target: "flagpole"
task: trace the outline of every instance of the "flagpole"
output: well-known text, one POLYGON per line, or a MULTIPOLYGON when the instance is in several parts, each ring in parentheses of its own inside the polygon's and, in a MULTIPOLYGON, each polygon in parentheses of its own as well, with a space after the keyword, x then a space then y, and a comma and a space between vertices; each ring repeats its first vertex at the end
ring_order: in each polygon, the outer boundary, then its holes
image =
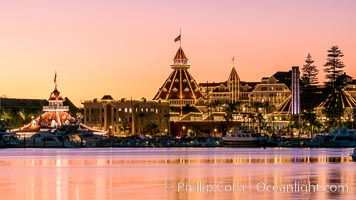
POLYGON ((181 32, 181 27, 180 29, 180 48, 181 46, 182 37, 181 32))
POLYGON ((57 89, 57 71, 55 69, 55 78, 54 76, 55 89, 57 89))

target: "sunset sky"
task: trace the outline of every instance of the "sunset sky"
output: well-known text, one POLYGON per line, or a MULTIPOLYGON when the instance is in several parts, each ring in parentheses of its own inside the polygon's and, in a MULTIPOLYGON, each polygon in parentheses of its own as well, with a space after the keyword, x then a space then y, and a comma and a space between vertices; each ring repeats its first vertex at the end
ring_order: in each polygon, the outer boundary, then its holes
POLYGON ((115 99, 126 98, 140 99, 141 97, 152 98, 172 71, 170 65, 180 43, 172 41, 179 35, 179 29, 182 29, 182 46, 191 65, 190 72, 197 82, 219 82, 227 79, 232 67, 231 60, 235 56, 235 67, 242 81, 260 81, 262 77, 269 77, 277 71, 289 71, 293 65, 302 67, 309 52, 320 70, 319 82, 324 80, 323 66, 326 62, 327 50, 333 45, 338 45, 345 55, 342 60, 346 66, 343 71, 356 79, 356 0, 223 0, 219 1, 195 0, 129 0, 0 0, 0 64, 1 68, 0 95, 15 98, 36 98, 47 99, 54 87, 53 80, 56 69, 58 88, 62 95, 72 100, 78 106, 82 106, 79 101, 100 98, 106 94, 111 94, 115 99))

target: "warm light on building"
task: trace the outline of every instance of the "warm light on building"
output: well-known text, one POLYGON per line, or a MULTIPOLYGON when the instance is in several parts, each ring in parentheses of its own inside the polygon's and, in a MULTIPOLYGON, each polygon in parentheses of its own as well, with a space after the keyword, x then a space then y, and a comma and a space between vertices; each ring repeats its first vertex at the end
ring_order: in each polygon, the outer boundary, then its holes
POLYGON ((84 124, 91 127, 95 127, 100 130, 109 131, 114 135, 123 136, 128 136, 138 134, 146 135, 159 134, 163 135, 168 133, 169 127, 169 103, 166 101, 147 101, 146 99, 136 100, 128 100, 124 98, 120 100, 114 100, 110 95, 106 95, 100 100, 96 99, 89 101, 83 101, 84 109, 84 124))

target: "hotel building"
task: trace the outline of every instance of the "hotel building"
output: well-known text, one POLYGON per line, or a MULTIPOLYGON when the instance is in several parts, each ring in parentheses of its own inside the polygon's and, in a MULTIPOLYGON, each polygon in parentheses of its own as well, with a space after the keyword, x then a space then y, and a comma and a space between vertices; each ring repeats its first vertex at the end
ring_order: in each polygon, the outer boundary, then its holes
MULTIPOLYGON (((299 87, 299 81, 294 81, 294 85, 298 85, 297 89, 294 89, 294 100, 292 93, 292 70, 285 72, 277 72, 269 77, 263 77, 260 82, 247 82, 240 79, 234 64, 226 81, 220 82, 214 82, 198 83, 189 72, 190 66, 184 50, 180 46, 173 59, 172 71, 154 96, 152 101, 142 100, 129 100, 125 99, 115 100, 109 95, 104 96, 101 100, 84 101, 84 124, 100 130, 106 130, 116 135, 126 136, 132 134, 161 134, 182 132, 189 127, 193 128, 197 126, 206 133, 213 131, 223 131, 223 127, 217 130, 217 126, 222 127, 227 121, 227 110, 230 105, 236 106, 231 114, 231 125, 249 124, 249 126, 256 127, 262 120, 265 126, 272 126, 276 130, 286 128, 291 119, 292 111, 292 104, 298 108, 298 116, 300 111, 305 112, 306 99, 303 92, 303 87, 299 87)), ((345 90, 351 102, 350 109, 354 110, 355 82, 349 77, 348 85, 345 90)), ((324 92, 317 92, 313 97, 319 104, 323 99, 324 92)), ((292 68, 299 77, 299 67, 292 68)), ((319 106, 317 114, 322 115, 322 107, 319 106)), ((353 118, 353 114, 348 110, 348 119, 353 118)))
POLYGON ((144 98, 140 100, 130 100, 123 98, 119 100, 115 100, 109 95, 105 95, 100 100, 96 99, 82 102, 84 106, 84 124, 95 129, 107 131, 111 134, 119 136, 128 136, 137 134, 141 135, 142 134, 160 134, 164 135, 169 133, 169 102, 161 100, 157 101, 148 101, 144 98))

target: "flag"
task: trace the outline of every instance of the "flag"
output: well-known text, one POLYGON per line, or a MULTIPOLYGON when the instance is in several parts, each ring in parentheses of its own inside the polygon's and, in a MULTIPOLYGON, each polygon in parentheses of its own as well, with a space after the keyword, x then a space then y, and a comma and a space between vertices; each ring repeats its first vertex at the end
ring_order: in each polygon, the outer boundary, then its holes
POLYGON ((182 40, 181 39, 181 34, 175 38, 174 41, 175 42, 182 40))

